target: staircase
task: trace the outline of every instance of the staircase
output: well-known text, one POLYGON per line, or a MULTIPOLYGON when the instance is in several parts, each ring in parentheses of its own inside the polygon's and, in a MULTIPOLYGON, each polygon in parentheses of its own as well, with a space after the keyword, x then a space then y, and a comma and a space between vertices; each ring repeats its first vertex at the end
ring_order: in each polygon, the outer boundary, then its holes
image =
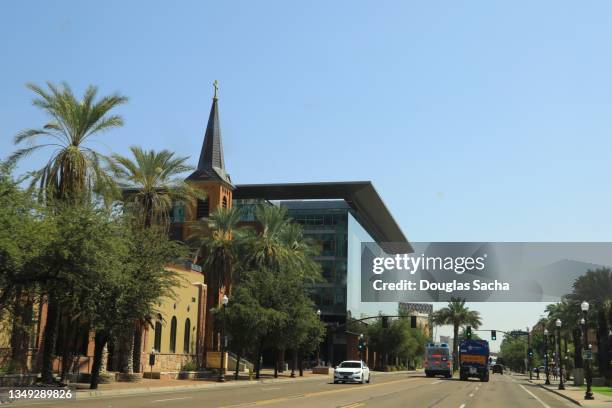
MULTIPOLYGON (((254 370, 254 364, 242 357, 241 357, 239 366, 239 370, 240 372, 244 372, 249 370, 254 370)), ((236 354, 232 352, 228 352, 228 365, 227 370, 230 371, 234 371, 236 366, 237 355, 236 354)))

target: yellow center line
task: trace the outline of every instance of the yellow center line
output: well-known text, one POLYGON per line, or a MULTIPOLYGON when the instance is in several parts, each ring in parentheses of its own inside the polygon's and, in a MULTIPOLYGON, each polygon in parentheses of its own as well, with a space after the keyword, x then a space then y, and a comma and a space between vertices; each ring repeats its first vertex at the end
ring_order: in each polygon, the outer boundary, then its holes
MULTIPOLYGON (((313 397, 340 393, 345 392, 358 391, 353 387, 348 387, 334 390, 320 391, 295 395, 274 398, 233 405, 225 406, 220 408, 236 408, 245 406, 260 405, 267 405, 292 399, 313 397)), ((359 389, 364 390, 402 382, 410 381, 419 377, 412 377, 403 379, 373 384, 371 384, 359 389)))

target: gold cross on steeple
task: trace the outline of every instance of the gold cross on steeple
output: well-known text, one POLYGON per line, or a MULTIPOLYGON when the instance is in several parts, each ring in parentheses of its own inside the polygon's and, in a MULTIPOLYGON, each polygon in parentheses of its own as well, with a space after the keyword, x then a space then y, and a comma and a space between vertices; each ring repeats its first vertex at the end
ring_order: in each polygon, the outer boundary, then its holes
POLYGON ((214 91, 214 95, 213 98, 216 99, 217 99, 218 90, 219 86, 218 87, 218 82, 219 81, 215 80, 213 82, 214 91))

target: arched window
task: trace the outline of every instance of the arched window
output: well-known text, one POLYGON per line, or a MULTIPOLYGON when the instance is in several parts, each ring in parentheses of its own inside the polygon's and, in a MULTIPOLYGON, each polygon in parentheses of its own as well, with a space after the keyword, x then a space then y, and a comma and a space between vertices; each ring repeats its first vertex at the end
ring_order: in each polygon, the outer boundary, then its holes
POLYGON ((228 197, 224 196, 222 202, 222 206, 223 208, 227 208, 228 200, 227 202, 227 198, 228 197))
POLYGON ((161 352, 162 329, 162 318, 161 314, 158 314, 157 321, 155 322, 154 331, 155 329, 154 338, 154 348, 157 352, 161 352))
POLYGON ((170 336, 170 341, 169 352, 171 353, 175 353, 176 351, 176 344, 177 324, 177 320, 175 316, 173 316, 171 321, 170 336))
POLYGON ((190 320, 188 317, 185 322, 184 343, 184 354, 190 354, 190 330, 191 332, 190 320))

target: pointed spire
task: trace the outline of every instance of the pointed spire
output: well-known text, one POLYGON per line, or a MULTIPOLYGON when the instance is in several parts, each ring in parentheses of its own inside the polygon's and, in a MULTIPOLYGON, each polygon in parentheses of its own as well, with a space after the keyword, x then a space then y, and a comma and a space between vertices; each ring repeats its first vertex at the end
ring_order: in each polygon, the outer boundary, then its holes
POLYGON ((188 179, 198 179, 202 180, 211 179, 219 179, 227 183, 231 184, 231 179, 225 170, 224 159, 221 136, 221 131, 218 108, 218 80, 213 81, 214 94, 204 139, 198 164, 196 171, 189 176, 188 179))

